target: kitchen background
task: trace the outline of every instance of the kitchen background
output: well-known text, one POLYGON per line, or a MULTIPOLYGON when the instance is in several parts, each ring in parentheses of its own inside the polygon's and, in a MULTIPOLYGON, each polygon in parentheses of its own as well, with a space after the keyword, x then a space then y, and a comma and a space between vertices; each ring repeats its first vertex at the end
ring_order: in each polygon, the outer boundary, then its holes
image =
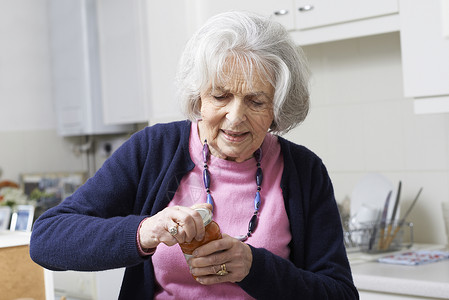
MULTIPOLYGON (((192 31, 210 15, 229 8, 254 9, 262 13, 273 12, 274 8, 289 7, 298 14, 297 8, 316 1, 288 0, 267 1, 253 0, 229 0, 225 1, 195 0, 174 1, 150 0, 0 0, 0 170, 0 180, 19 181, 22 174, 65 172, 93 174, 110 154, 134 132, 150 124, 180 119, 172 86, 176 65, 176 58, 192 31), (75 101, 63 108, 58 100, 60 82, 55 81, 52 74, 55 70, 55 48, 71 51, 77 47, 65 44, 63 26, 57 26, 66 19, 99 24, 98 46, 100 55, 104 106, 103 111, 85 110, 83 117, 90 121, 104 118, 122 124, 113 133, 89 135, 89 128, 79 135, 71 132, 75 114, 70 111, 78 103, 76 96, 82 91, 99 92, 83 86, 72 88, 69 94, 75 101), (59 31, 63 38, 56 46, 52 37, 59 31)), ((307 25, 305 29, 293 21, 307 19, 306 14, 294 18, 279 9, 277 17, 290 29, 296 42, 302 45, 309 60, 312 73, 310 114, 304 123, 286 135, 288 139, 311 148, 324 160, 334 184, 336 200, 342 205, 351 199, 354 188, 367 174, 380 173, 395 185, 402 180, 401 212, 405 212, 421 186, 424 192, 407 220, 414 223, 415 243, 447 244, 441 207, 441 202, 449 202, 449 108, 449 21, 444 38, 440 31, 441 17, 439 13, 440 3, 445 4, 449 14, 449 1, 403 0, 383 0, 363 2, 370 14, 361 17, 340 19, 341 7, 352 7, 346 14, 360 13, 360 0, 322 1, 326 6, 308 13, 318 13, 311 22, 329 22, 333 24, 307 25), (427 110, 434 113, 416 114, 427 110)), ((91 273, 75 272, 54 272, 55 296, 71 295, 78 299, 113 299, 119 288, 123 270, 91 273)), ((80 71, 85 67, 75 55, 73 60, 65 60, 62 69, 80 71)), ((379 298, 378 289, 385 286, 375 277, 373 283, 374 298, 363 299, 394 299, 379 298)), ((355 279, 362 285, 363 273, 356 266, 355 279)), ((421 287, 413 277, 412 284, 419 291, 436 290, 421 287)), ((423 275, 431 279, 436 269, 431 269, 423 275)), ((98 70, 94 70, 92 80, 97 80, 98 70)), ((375 268, 366 272, 375 275, 375 268)), ((413 294, 407 286, 405 293, 413 294)))
MULTIPOLYGON (((310 114, 303 125, 287 134, 287 138, 307 146, 321 156, 328 168, 334 184, 336 199, 340 203, 349 198, 356 183, 367 173, 377 172, 384 175, 395 184, 402 179, 402 209, 407 208, 420 187, 424 188, 421 198, 408 219, 415 224, 415 242, 446 244, 446 238, 441 210, 441 202, 449 201, 449 114, 414 114, 413 99, 404 97, 400 33, 396 32, 304 46, 313 73, 312 84, 312 106, 310 114)), ((49 14, 46 0, 0 0, 0 166, 3 171, 2 179, 18 181, 21 173, 52 172, 90 172, 99 167, 106 157, 102 147, 104 141, 123 142, 134 130, 118 135, 101 135, 96 138, 97 151, 90 157, 76 148, 86 143, 86 137, 60 137, 57 132, 57 119, 54 105, 51 67, 49 14)), ((146 124, 139 122, 132 127, 137 130, 146 124)), ((165 101, 161 95, 156 101, 165 101)), ((430 57, 421 57, 425 62, 430 57)), ((422 81, 428 80, 423 74, 422 81)))

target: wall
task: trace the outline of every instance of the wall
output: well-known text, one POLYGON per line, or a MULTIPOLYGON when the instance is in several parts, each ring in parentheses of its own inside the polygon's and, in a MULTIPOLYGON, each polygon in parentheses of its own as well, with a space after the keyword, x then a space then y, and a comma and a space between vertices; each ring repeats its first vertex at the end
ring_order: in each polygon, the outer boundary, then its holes
POLYGON ((303 124, 286 136, 291 139, 310 148, 321 157, 328 168, 334 184, 337 201, 342 202, 344 198, 351 197, 352 190, 359 180, 368 173, 377 172, 387 177, 396 187, 399 180, 402 180, 402 212, 405 212, 421 186, 424 188, 420 199, 408 219, 415 224, 415 239, 420 242, 439 243, 445 244, 446 240, 441 210, 441 202, 449 200, 449 114, 417 115, 413 114, 413 101, 402 96, 402 77, 399 33, 388 34, 310 46, 304 48, 309 60, 313 74, 312 85, 312 106, 310 114, 303 124))
POLYGON ((27 0, 13 1, 1 0, 0 5, 0 43, 2 47, 0 53, 0 168, 4 169, 2 179, 19 180, 20 173, 71 171, 87 171, 87 159, 81 155, 75 155, 72 150, 74 145, 83 143, 83 139, 64 139, 56 135, 56 121, 53 108, 50 66, 49 41, 49 33, 45 0, 27 0))

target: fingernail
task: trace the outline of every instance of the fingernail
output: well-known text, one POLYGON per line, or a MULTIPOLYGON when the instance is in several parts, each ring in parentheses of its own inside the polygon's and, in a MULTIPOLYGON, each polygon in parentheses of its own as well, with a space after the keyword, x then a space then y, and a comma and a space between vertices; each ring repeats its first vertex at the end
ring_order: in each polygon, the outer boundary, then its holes
POLYGON ((200 235, 196 237, 197 242, 198 241, 202 241, 204 239, 204 235, 200 235))
POLYGON ((191 254, 195 257, 197 257, 198 253, 196 250, 191 254))
POLYGON ((202 283, 202 279, 198 277, 196 279, 197 282, 202 283))

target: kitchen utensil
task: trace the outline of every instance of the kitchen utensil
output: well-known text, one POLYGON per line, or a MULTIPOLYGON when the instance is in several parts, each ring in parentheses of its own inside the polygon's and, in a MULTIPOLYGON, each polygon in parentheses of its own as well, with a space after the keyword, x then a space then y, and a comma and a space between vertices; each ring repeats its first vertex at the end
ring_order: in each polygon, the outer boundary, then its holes
MULTIPOLYGON (((402 184, 400 180, 399 183, 393 210, 390 221, 388 225, 387 236, 387 242, 389 238, 390 237, 394 222, 395 222, 395 219, 397 211, 400 198, 402 184)), ((388 247, 387 243, 382 242, 384 247, 388 247)))
POLYGON ((395 230, 392 235, 388 237, 386 243, 385 247, 388 248, 391 242, 396 236, 399 231, 405 222, 406 219, 410 213, 417 201, 423 189, 422 187, 421 187, 416 196, 414 200, 406 212, 401 220, 400 220, 395 228, 395 230))
MULTIPOLYGON (((392 192, 391 190, 390 190, 385 201, 384 207, 381 220, 380 227, 380 232, 379 245, 379 249, 383 249, 384 237, 386 223, 388 210, 390 199, 392 192)), ((376 235, 374 234, 373 234, 374 236, 376 235)))

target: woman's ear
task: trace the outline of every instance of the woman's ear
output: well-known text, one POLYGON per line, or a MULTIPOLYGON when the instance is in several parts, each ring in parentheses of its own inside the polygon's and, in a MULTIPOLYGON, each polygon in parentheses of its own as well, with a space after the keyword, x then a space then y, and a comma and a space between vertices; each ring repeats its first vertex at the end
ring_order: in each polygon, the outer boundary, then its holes
POLYGON ((201 115, 201 113, 202 101, 201 96, 198 96, 195 107, 199 115, 201 115))

